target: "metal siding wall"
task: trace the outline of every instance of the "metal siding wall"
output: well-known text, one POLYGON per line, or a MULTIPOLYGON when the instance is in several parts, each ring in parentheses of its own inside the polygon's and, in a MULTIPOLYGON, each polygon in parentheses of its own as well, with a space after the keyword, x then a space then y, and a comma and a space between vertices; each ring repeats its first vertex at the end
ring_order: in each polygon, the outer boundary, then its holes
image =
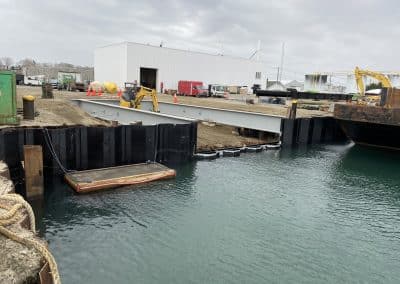
POLYGON ((244 59, 221 56, 216 56, 205 54, 144 45, 140 44, 127 43, 127 56, 128 60, 127 73, 127 81, 139 80, 139 73, 140 67, 145 67, 158 69, 157 77, 157 88, 160 88, 160 82, 164 82, 164 88, 177 89, 177 84, 179 80, 197 80, 207 84, 244 85, 250 87, 254 84, 260 84, 264 87, 265 76, 262 62, 253 61, 244 59), (255 79, 256 72, 262 72, 262 79, 255 79))
POLYGON ((96 81, 103 82, 108 81, 115 82, 118 86, 122 87, 126 81, 127 75, 127 47, 126 43, 116 45, 112 45, 96 49, 94 55, 94 77, 96 81))

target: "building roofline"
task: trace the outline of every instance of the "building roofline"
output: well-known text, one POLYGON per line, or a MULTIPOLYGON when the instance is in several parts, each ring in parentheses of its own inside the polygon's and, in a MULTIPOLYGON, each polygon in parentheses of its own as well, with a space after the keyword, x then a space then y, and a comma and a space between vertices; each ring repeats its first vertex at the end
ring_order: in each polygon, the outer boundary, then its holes
POLYGON ((137 45, 155 48, 162 49, 166 49, 171 50, 188 53, 193 53, 211 56, 227 58, 252 62, 267 63, 261 60, 255 60, 237 56, 225 55, 214 54, 200 51, 188 50, 166 47, 162 47, 154 45, 141 43, 126 41, 110 44, 103 46, 97 47, 96 49, 104 48, 112 46, 125 45, 137 45))

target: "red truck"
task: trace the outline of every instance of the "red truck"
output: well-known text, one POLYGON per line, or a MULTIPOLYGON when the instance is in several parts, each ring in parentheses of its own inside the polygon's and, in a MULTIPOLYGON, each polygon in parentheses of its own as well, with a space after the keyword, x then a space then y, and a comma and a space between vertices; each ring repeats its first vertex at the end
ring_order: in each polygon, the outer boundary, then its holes
POLYGON ((178 84, 178 93, 179 95, 190 96, 200 96, 201 88, 198 88, 203 86, 203 83, 199 81, 179 81, 178 84))

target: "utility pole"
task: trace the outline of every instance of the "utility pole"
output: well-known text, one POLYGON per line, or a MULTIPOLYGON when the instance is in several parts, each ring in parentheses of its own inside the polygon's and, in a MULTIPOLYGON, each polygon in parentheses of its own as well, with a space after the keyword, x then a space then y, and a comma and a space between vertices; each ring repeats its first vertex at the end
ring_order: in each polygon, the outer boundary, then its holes
POLYGON ((280 67, 277 67, 277 76, 276 83, 280 82, 279 81, 280 73, 280 67))
POLYGON ((282 79, 283 68, 284 60, 284 54, 285 44, 283 41, 282 46, 281 55, 280 70, 279 81, 283 80, 282 79))
POLYGON ((259 61, 260 57, 261 44, 261 40, 258 40, 257 47, 257 51, 256 49, 257 55, 256 53, 257 57, 256 55, 256 60, 259 61))

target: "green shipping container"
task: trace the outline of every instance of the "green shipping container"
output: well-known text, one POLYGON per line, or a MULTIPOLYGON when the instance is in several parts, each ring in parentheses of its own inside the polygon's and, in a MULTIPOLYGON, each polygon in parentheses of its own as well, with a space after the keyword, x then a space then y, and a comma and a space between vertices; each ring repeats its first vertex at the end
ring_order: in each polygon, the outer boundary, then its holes
POLYGON ((6 71, 0 71, 0 124, 18 124, 16 113, 16 76, 14 72, 6 71))

